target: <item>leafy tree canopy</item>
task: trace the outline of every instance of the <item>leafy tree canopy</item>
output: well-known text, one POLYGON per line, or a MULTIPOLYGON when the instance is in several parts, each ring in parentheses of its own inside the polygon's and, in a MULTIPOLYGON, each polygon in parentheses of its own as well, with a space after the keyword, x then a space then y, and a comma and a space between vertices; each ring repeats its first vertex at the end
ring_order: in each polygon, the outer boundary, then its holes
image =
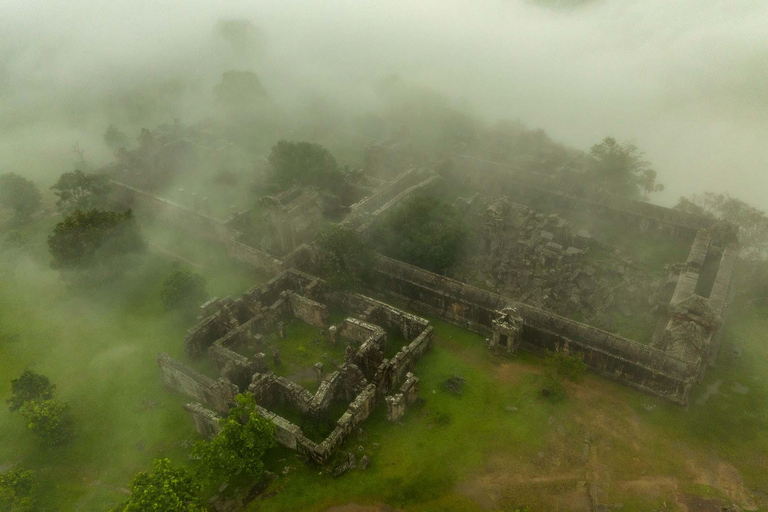
POLYGON ((151 472, 140 472, 134 478, 130 486, 131 495, 127 502, 116 510, 124 512, 164 511, 173 512, 200 512, 207 510, 200 497, 201 486, 183 467, 174 467, 168 458, 154 460, 151 472))
POLYGON ((468 229, 463 219, 457 210, 437 197, 429 194, 413 195, 386 218, 378 230, 376 237, 384 253, 390 256, 435 272, 444 273, 453 266, 460 254, 468 235, 468 229))
POLYGON ((104 133, 104 141, 113 151, 117 151, 122 148, 127 148, 129 144, 129 138, 126 133, 122 131, 114 125, 110 125, 104 133))
POLYGON ((34 472, 15 468, 0 474, 0 510, 11 512, 31 512, 36 509, 36 505, 34 496, 37 485, 34 472))
POLYGON ((365 242, 356 231, 337 225, 331 225, 316 235, 316 243, 322 254, 320 265, 320 273, 326 277, 332 287, 339 289, 349 289, 359 287, 367 278, 368 274, 374 263, 375 255, 373 251, 365 242))
POLYGON ((8 209, 12 211, 16 221, 21 222, 25 222, 37 211, 42 207, 42 197, 39 191, 32 181, 14 173, 0 174, 0 206, 8 209))
POLYGON ((140 233, 130 210, 123 213, 93 209, 85 211, 76 210, 55 226, 54 232, 48 239, 49 250, 53 257, 52 267, 59 269, 80 269, 109 260, 117 256, 143 253, 146 249, 146 244, 140 233))
POLYGON ((176 270, 169 277, 164 280, 161 295, 163 305, 166 310, 194 311, 196 307, 203 303, 207 297, 206 286, 206 281, 204 277, 198 274, 185 270, 176 270))
POLYGON ((656 183, 657 174, 643 158, 643 153, 634 145, 627 142, 620 144, 614 138, 606 137, 601 143, 593 146, 590 151, 589 172, 592 177, 599 185, 616 194, 630 198, 648 200, 651 193, 663 190, 663 185, 656 183))
POLYGON ((55 184, 51 187, 58 198, 57 205, 59 211, 65 214, 77 210, 86 210, 103 206, 110 189, 108 178, 103 174, 82 173, 79 169, 71 172, 63 173, 55 184))
POLYGON ((299 142, 282 140, 273 146, 268 158, 271 169, 270 177, 272 182, 283 189, 287 188, 295 184, 315 186, 325 190, 337 190, 344 184, 344 174, 333 155, 324 147, 318 144, 307 142, 299 142))
POLYGON ((52 446, 59 445, 70 439, 73 434, 73 427, 68 405, 53 399, 39 399, 25 402, 20 411, 26 422, 29 430, 46 444, 52 446))
POLYGON ((232 408, 226 417, 220 420, 221 430, 217 436, 209 441, 199 441, 193 446, 192 455, 199 459, 198 474, 203 480, 226 479, 238 473, 254 480, 262 479, 264 472, 263 456, 267 449, 275 446, 275 427, 271 422, 258 415, 254 397, 249 394, 241 394, 236 397, 237 407, 232 408))
POLYGON ((7 401, 10 411, 13 412, 21 408, 25 402, 36 400, 47 400, 52 398, 55 387, 47 377, 27 368, 19 377, 11 381, 11 387, 12 395, 7 401))
POLYGON ((256 74, 249 71, 230 70, 223 73, 221 82, 214 87, 214 93, 218 101, 223 104, 230 106, 237 106, 252 105, 267 96, 266 91, 260 82, 256 74))

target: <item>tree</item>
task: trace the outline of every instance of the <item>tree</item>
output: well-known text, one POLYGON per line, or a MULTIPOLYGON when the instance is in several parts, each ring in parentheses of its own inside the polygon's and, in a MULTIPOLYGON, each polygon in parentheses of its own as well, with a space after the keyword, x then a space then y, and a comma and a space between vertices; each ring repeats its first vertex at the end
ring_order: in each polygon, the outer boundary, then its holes
POLYGON ((337 225, 331 225, 316 235, 316 241, 318 248, 321 252, 320 263, 320 273, 326 277, 332 287, 338 289, 347 289, 358 288, 366 280, 375 262, 375 255, 373 251, 364 241, 356 231, 337 225))
POLYGON ((31 216, 41 208, 42 204, 42 196, 33 182, 21 176, 14 173, 7 173, 0 175, 0 206, 8 209, 13 212, 14 218, 17 222, 27 222, 31 216))
POLYGON ((73 434, 73 426, 68 405, 53 399, 39 399, 25 402, 19 410, 27 423, 28 429, 46 444, 52 446, 59 445, 70 439, 73 434))
POLYGON ((556 402, 566 397, 563 382, 565 378, 575 382, 586 371, 587 367, 583 360, 583 355, 579 353, 574 354, 570 354, 566 352, 558 351, 553 352, 548 349, 545 352, 545 362, 547 366, 545 377, 547 384, 547 389, 549 397, 556 402))
POLYGON ((0 474, 0 511, 15 512, 31 512, 36 509, 35 493, 37 486, 34 472, 29 470, 23 470, 19 468, 15 468, 0 474))
POLYGON ((165 511, 174 512, 202 512, 206 509, 200 496, 201 486, 186 469, 179 467, 174 467, 168 458, 154 460, 151 472, 138 472, 130 485, 131 497, 117 509, 123 512, 165 511))
POLYGON ((248 71, 244 71, 230 70, 223 73, 221 82, 214 87, 214 94, 219 102, 230 107, 241 107, 255 104, 267 96, 266 92, 255 73, 248 71))
POLYGON ((109 181, 105 174, 82 173, 79 169, 71 172, 63 173, 55 184, 51 187, 58 198, 57 207, 61 213, 66 214, 76 210, 86 210, 103 206, 110 189, 109 181))
POLYGON ((748 259, 765 259, 768 255, 768 217, 764 211, 739 199, 731 197, 727 194, 718 194, 711 192, 706 192, 702 194, 693 195, 690 199, 681 196, 675 208, 682 211, 729 222, 739 227, 738 237, 741 248, 741 256, 748 259))
POLYGON ((161 299, 166 310, 194 311, 195 308, 204 302, 207 297, 205 278, 198 274, 185 270, 176 270, 169 277, 164 280, 161 295, 161 299))
POLYGON ((9 406, 10 411, 13 412, 21 408, 25 402, 36 400, 47 400, 52 398, 56 386, 50 382, 49 378, 30 369, 26 369, 18 378, 11 380, 11 397, 5 401, 9 406))
POLYGON ((457 210, 434 195, 419 194, 411 197, 385 219, 377 232, 376 238, 385 254, 423 268, 440 273, 444 273, 453 266, 460 254, 468 235, 468 230, 464 220, 457 210))
POLYGON ((108 263, 118 256, 133 255, 143 253, 146 249, 146 244, 140 233, 130 210, 122 213, 93 209, 85 211, 76 210, 55 226, 54 232, 48 239, 49 250, 53 257, 51 266, 56 269, 82 269, 98 263, 108 263))
POLYGON ((643 153, 634 145, 627 142, 620 144, 613 138, 607 136, 601 143, 591 147, 588 171, 591 177, 602 187, 613 193, 633 199, 648 199, 650 193, 663 190, 663 185, 656 183, 656 172, 650 167, 650 163, 642 159, 643 153))
POLYGON ((343 185, 344 175, 332 154, 324 147, 318 144, 307 142, 292 142, 281 140, 272 147, 268 160, 271 168, 270 180, 282 189, 287 188, 295 184, 316 186, 326 190, 337 190, 343 185))
POLYGON ((199 441, 193 446, 192 455, 199 460, 198 474, 203 480, 228 479, 237 473, 254 480, 260 480, 264 473, 263 456, 267 449, 275 446, 275 427, 271 422, 261 417, 256 411, 255 398, 249 394, 239 394, 235 398, 237 406, 231 409, 226 417, 220 420, 221 432, 210 441, 199 441))
POLYGON ((113 125, 109 125, 105 132, 103 137, 106 144, 115 152, 122 148, 127 148, 129 143, 129 137, 122 131, 113 125))

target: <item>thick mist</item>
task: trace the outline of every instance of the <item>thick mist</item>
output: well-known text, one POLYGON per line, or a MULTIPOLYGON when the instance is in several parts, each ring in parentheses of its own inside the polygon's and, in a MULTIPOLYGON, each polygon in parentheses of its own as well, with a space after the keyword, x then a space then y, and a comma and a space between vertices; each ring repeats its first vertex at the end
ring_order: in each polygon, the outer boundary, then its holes
POLYGON ((461 107, 488 120, 519 119, 531 128, 544 128, 556 140, 584 150, 608 135, 635 141, 654 165, 667 189, 654 200, 671 205, 680 196, 707 190, 724 191, 768 209, 764 191, 768 185, 768 4, 762 0, 683 0, 671 3, 664 0, 522 1, 395 0, 390 2, 266 0, 247 6, 234 2, 135 1, 116 3, 30 1, 0 2, 0 157, 3 171, 35 177, 44 187, 77 162, 73 147, 77 142, 94 166, 112 159, 101 137, 107 125, 115 123, 134 134, 139 128, 179 118, 186 124, 209 115, 213 87, 228 68, 254 70, 272 99, 299 121, 309 107, 350 117, 377 107, 376 83, 392 75, 438 90, 461 107), (229 35, 216 23, 223 19, 245 19, 253 24, 239 35, 229 35))

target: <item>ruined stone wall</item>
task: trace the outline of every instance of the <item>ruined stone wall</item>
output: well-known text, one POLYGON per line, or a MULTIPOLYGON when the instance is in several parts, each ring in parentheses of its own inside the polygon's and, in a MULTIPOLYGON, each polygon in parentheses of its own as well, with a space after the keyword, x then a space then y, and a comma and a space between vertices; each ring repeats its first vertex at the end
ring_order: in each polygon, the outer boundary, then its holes
POLYGON ((214 412, 204 407, 199 403, 187 403, 182 406, 192 417, 196 430, 204 439, 212 439, 220 432, 221 428, 219 421, 220 417, 214 412))
POLYGON ((389 360, 385 360, 377 369, 374 379, 377 388, 377 392, 381 395, 388 393, 400 383, 414 366, 417 360, 422 356, 430 349, 434 334, 433 329, 430 325, 423 332, 407 345, 400 350, 389 360))
POLYGON ((314 301, 305 297, 292 292, 287 295, 294 315, 306 323, 317 327, 323 329, 328 327, 328 309, 326 305, 314 301))
POLYGON ((361 315, 374 324, 382 326, 389 330, 399 332, 406 340, 411 341, 424 331, 428 325, 428 321, 415 315, 410 314, 384 303, 360 294, 345 294, 341 302, 346 309, 361 315))
POLYGON ((160 367, 163 383, 169 388, 187 395, 211 407, 218 413, 225 413, 234 402, 234 396, 239 392, 236 386, 226 379, 214 380, 197 372, 186 365, 172 358, 168 354, 160 353, 157 360, 160 367))
POLYGON ((377 275, 377 289, 406 303, 409 307, 442 318, 447 321, 486 335, 491 334, 495 312, 507 306, 514 306, 524 321, 523 347, 537 351, 552 348, 570 346, 585 354, 585 360, 593 372, 618 380, 637 388, 663 397, 678 403, 686 403, 695 371, 685 363, 659 350, 524 304, 514 302, 501 296, 440 276, 392 259, 380 256, 375 271, 377 275))

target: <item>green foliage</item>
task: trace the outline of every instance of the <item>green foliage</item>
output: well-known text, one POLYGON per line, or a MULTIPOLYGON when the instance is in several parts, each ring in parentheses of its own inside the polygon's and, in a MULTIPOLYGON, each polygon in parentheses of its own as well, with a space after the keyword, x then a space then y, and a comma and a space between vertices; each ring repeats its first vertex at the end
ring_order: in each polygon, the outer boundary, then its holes
POLYGON ((206 285, 206 281, 204 277, 196 273, 185 270, 176 270, 169 277, 164 280, 161 294, 161 298, 163 305, 166 310, 177 310, 187 312, 194 311, 196 307, 203 303, 207 296, 206 285))
POLYGON ((154 460, 150 473, 140 471, 134 478, 130 486, 131 495, 127 502, 117 509, 123 512, 163 511, 176 512, 194 512, 207 510, 200 497, 201 486, 183 467, 174 467, 168 458, 154 460))
POLYGON ((387 217, 377 231, 376 237, 383 252, 392 257, 435 272, 444 273, 453 266, 459 256, 468 235, 468 229, 463 218, 455 208, 432 195, 421 194, 410 198, 387 217))
POLYGON ((739 227, 738 236, 741 248, 741 256, 750 259, 765 259, 768 255, 768 217, 764 211, 743 201, 725 194, 718 194, 710 192, 692 196, 691 198, 681 197, 675 208, 679 210, 729 222, 739 227))
POLYGON ((21 408, 25 402, 36 400, 47 400, 52 398, 55 387, 46 376, 37 373, 27 368, 19 377, 11 381, 11 389, 12 393, 11 398, 7 399, 10 411, 13 412, 21 408))
POLYGON ((266 450, 276 445, 274 424, 259 416, 255 409, 256 405, 253 395, 241 394, 236 397, 237 407, 231 409, 227 417, 220 420, 221 432, 210 441, 200 441, 195 444, 192 451, 193 456, 200 460, 197 469, 200 478, 207 481, 219 479, 228 479, 236 474, 255 480, 261 479, 264 473, 263 457, 266 450))
POLYGON ((70 439, 73 434, 73 427, 68 406, 53 399, 39 399, 25 402, 19 410, 27 423, 28 429, 46 444, 52 446, 59 445, 70 439))
POLYGON ((49 249, 53 259, 51 266, 56 269, 82 269, 98 263, 106 263, 119 256, 143 253, 146 249, 146 244, 140 233, 130 210, 122 213, 93 209, 85 211, 76 210, 55 226, 53 235, 48 238, 49 249))
POLYGON ((125 132, 122 131, 113 125, 110 125, 105 132, 103 137, 105 142, 113 151, 117 151, 122 148, 127 148, 129 143, 129 139, 125 132))
POLYGON ((214 87, 214 94, 220 103, 232 107, 251 105, 267 96, 266 92, 255 73, 248 71, 244 71, 231 70, 223 73, 221 82, 214 87))
POLYGON ((37 485, 34 472, 15 468, 4 473, 0 473, 0 511, 7 512, 30 512, 36 510, 36 501, 34 496, 37 485))
POLYGON ((599 185, 616 194, 630 198, 648 200, 651 193, 663 190, 663 185, 656 183, 656 171, 651 168, 649 162, 643 160, 643 153, 634 145, 627 142, 620 144, 614 138, 606 137, 601 143, 593 146, 590 151, 589 170, 590 175, 599 185))
POLYGON ((62 214, 66 214, 76 210, 87 210, 103 206, 110 189, 109 181, 105 174, 84 173, 78 169, 74 171, 63 173, 55 184, 51 187, 58 198, 57 207, 62 214))
POLYGON ((0 207, 6 208, 12 211, 14 216, 14 220, 21 222, 27 222, 32 215, 42 207, 42 196, 33 182, 21 176, 14 173, 8 173, 0 175, 0 207))
POLYGON ((319 265, 321 274, 326 277, 330 285, 337 289, 348 289, 357 288, 368 279, 369 272, 375 262, 375 255, 373 251, 365 242, 356 231, 337 225, 331 225, 317 234, 316 243, 322 254, 319 265))
POLYGON ((583 355, 579 353, 571 354, 565 352, 557 351, 553 352, 547 349, 545 352, 545 361, 547 368, 545 375, 550 397, 553 401, 558 401, 564 399, 566 395, 563 383, 564 379, 568 379, 575 382, 585 372, 587 368, 586 364, 583 360, 583 355))
POLYGON ((338 190, 344 184, 344 175, 332 154, 323 146, 313 143, 281 140, 273 146, 268 159, 271 167, 270 180, 283 190, 295 184, 315 186, 325 190, 338 190))

